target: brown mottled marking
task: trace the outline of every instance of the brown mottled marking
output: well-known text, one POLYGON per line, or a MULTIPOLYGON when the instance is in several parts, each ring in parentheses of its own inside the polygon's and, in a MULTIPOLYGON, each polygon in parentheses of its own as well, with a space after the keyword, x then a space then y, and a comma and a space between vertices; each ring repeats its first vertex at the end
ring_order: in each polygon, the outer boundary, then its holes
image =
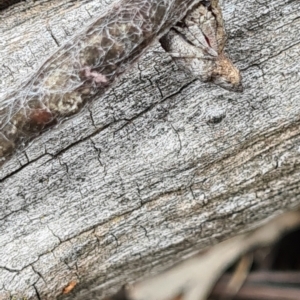
POLYGON ((78 283, 74 280, 70 282, 69 282, 67 286, 63 289, 62 293, 64 294, 68 294, 69 293, 74 289, 77 284, 78 283))
POLYGON ((163 35, 173 25, 181 19, 199 0, 148 0, 144 1, 138 0, 121 0, 111 6, 103 15, 98 16, 82 30, 53 54, 22 87, 1 99, 0 116, 0 164, 6 161, 14 152, 17 147, 22 146, 53 124, 62 122, 66 117, 78 113, 85 104, 92 101, 105 91, 107 87, 111 86, 116 78, 127 70, 155 40, 163 35))

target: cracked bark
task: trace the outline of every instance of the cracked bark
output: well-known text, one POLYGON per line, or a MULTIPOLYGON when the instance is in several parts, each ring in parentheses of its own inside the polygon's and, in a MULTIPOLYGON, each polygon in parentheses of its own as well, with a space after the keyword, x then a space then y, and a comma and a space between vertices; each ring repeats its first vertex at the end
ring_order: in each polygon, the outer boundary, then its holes
MULTIPOLYGON (((129 68, 152 43, 156 38, 160 38, 174 24, 186 15, 200 0, 189 0, 183 2, 179 0, 148 0, 144 1, 136 0, 122 0, 112 5, 80 31, 65 43, 41 65, 37 72, 16 89, 12 90, 7 89, 7 95, 1 99, 0 114, 0 164, 6 162, 20 146, 26 145, 36 136, 80 111, 82 107, 104 93, 125 70, 129 68)), ((211 75, 218 81, 224 81, 227 87, 235 78, 218 76, 219 65, 226 60, 220 58, 220 62, 216 63, 211 75)), ((56 44, 60 45, 47 22, 47 31, 56 44)), ((229 61, 227 65, 236 70, 229 61)), ((219 57, 223 57, 221 51, 219 57)))
MULTIPOLYGON (((19 151, 0 170, 0 299, 16 298, 39 299, 95 299, 116 290, 122 284, 162 270, 197 250, 256 227, 281 212, 299 206, 300 121, 299 93, 300 1, 270 0, 267 4, 250 1, 227 0, 223 5, 225 23, 229 39, 226 51, 242 71, 245 90, 243 94, 236 94, 193 79, 178 68, 156 42, 129 71, 110 89, 76 116, 61 124, 32 142, 24 151, 19 151), (62 293, 71 282, 76 282, 74 289, 66 294, 62 293)), ((100 1, 42 1, 22 2, 0 12, 0 34, 3 42, 0 46, 0 93, 17 86, 26 77, 31 76, 38 66, 74 33, 107 5, 100 1)))

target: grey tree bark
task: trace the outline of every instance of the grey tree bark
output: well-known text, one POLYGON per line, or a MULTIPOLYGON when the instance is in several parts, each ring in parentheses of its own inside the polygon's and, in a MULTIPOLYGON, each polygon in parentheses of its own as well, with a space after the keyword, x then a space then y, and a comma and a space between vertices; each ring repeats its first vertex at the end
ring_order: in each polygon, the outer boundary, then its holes
MULTIPOLYGON (((300 4, 298 0, 271 0, 266 2, 226 0, 222 5, 228 37, 227 52, 242 71, 245 90, 242 94, 233 93, 191 78, 176 67, 172 60, 156 42, 126 74, 110 89, 76 116, 58 125, 35 140, 1 167, 0 174, 0 299, 97 299, 118 289, 123 283, 136 280, 167 268, 190 254, 230 237, 257 227, 279 213, 299 206, 300 140, 299 134, 300 108, 299 104, 300 4), (64 288, 74 281, 77 285, 69 294, 63 294, 64 288)), ((10 88, 18 88, 18 84, 37 70, 38 66, 76 31, 83 27, 112 1, 32 0, 17 4, 0 12, 0 95, 10 88)))

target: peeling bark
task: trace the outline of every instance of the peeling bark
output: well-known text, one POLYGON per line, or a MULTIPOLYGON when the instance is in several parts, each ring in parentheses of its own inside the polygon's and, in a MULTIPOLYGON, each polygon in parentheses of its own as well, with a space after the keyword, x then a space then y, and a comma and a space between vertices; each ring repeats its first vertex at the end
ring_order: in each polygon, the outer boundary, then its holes
MULTIPOLYGON (((241 95, 195 80, 178 68, 157 42, 153 44, 133 68, 76 116, 58 125, 35 140, 23 151, 17 152, 0 170, 0 298, 55 299, 96 299, 115 291, 124 283, 161 271, 197 251, 242 232, 255 228, 281 212, 299 206, 300 146, 299 128, 300 120, 299 92, 300 12, 300 1, 271 0, 266 3, 230 0, 222 4, 228 37, 227 52, 241 70, 245 89, 241 95), (68 293, 63 293, 71 285, 75 287, 68 293)), ((0 33, 2 40, 0 46, 0 94, 19 86, 25 77, 29 78, 54 51, 104 7, 104 1, 41 1, 22 2, 0 13, 0 33)))

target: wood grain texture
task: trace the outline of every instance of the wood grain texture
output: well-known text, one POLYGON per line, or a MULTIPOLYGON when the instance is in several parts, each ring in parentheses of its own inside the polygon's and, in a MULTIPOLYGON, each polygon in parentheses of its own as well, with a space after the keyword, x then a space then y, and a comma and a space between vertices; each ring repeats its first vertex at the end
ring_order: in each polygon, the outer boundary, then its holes
MULTIPOLYGON (((226 50, 243 72, 244 94, 237 94, 193 80, 177 68, 170 57, 156 43, 116 85, 88 107, 79 115, 59 125, 36 140, 23 151, 17 154, 0 169, 0 298, 31 299, 98 299, 119 288, 121 284, 158 272, 196 251, 232 236, 256 227, 283 211, 299 206, 300 140, 299 134, 300 112, 299 100, 300 4, 297 0, 272 0, 267 3, 248 1, 227 0, 223 4, 225 23, 229 38, 226 50), (70 293, 62 294, 64 289, 75 280, 76 285, 70 293)), ((106 6, 104 1, 54 1, 23 2, 1 12, 0 76, 0 91, 15 87, 35 70, 70 34, 83 26, 97 11, 106 6)))
MULTIPOLYGON (((144 52, 153 42, 167 32, 170 28, 187 14, 201 0, 120 0, 98 13, 96 17, 90 22, 86 22, 85 26, 66 42, 46 60, 33 75, 16 89, 7 90, 7 95, 0 100, 0 164, 5 163, 14 153, 16 149, 24 147, 35 137, 51 127, 78 113, 85 104, 91 102, 101 95, 104 91, 114 83, 115 79, 125 72, 144 52)), ((218 74, 217 64, 214 73, 218 74)))

